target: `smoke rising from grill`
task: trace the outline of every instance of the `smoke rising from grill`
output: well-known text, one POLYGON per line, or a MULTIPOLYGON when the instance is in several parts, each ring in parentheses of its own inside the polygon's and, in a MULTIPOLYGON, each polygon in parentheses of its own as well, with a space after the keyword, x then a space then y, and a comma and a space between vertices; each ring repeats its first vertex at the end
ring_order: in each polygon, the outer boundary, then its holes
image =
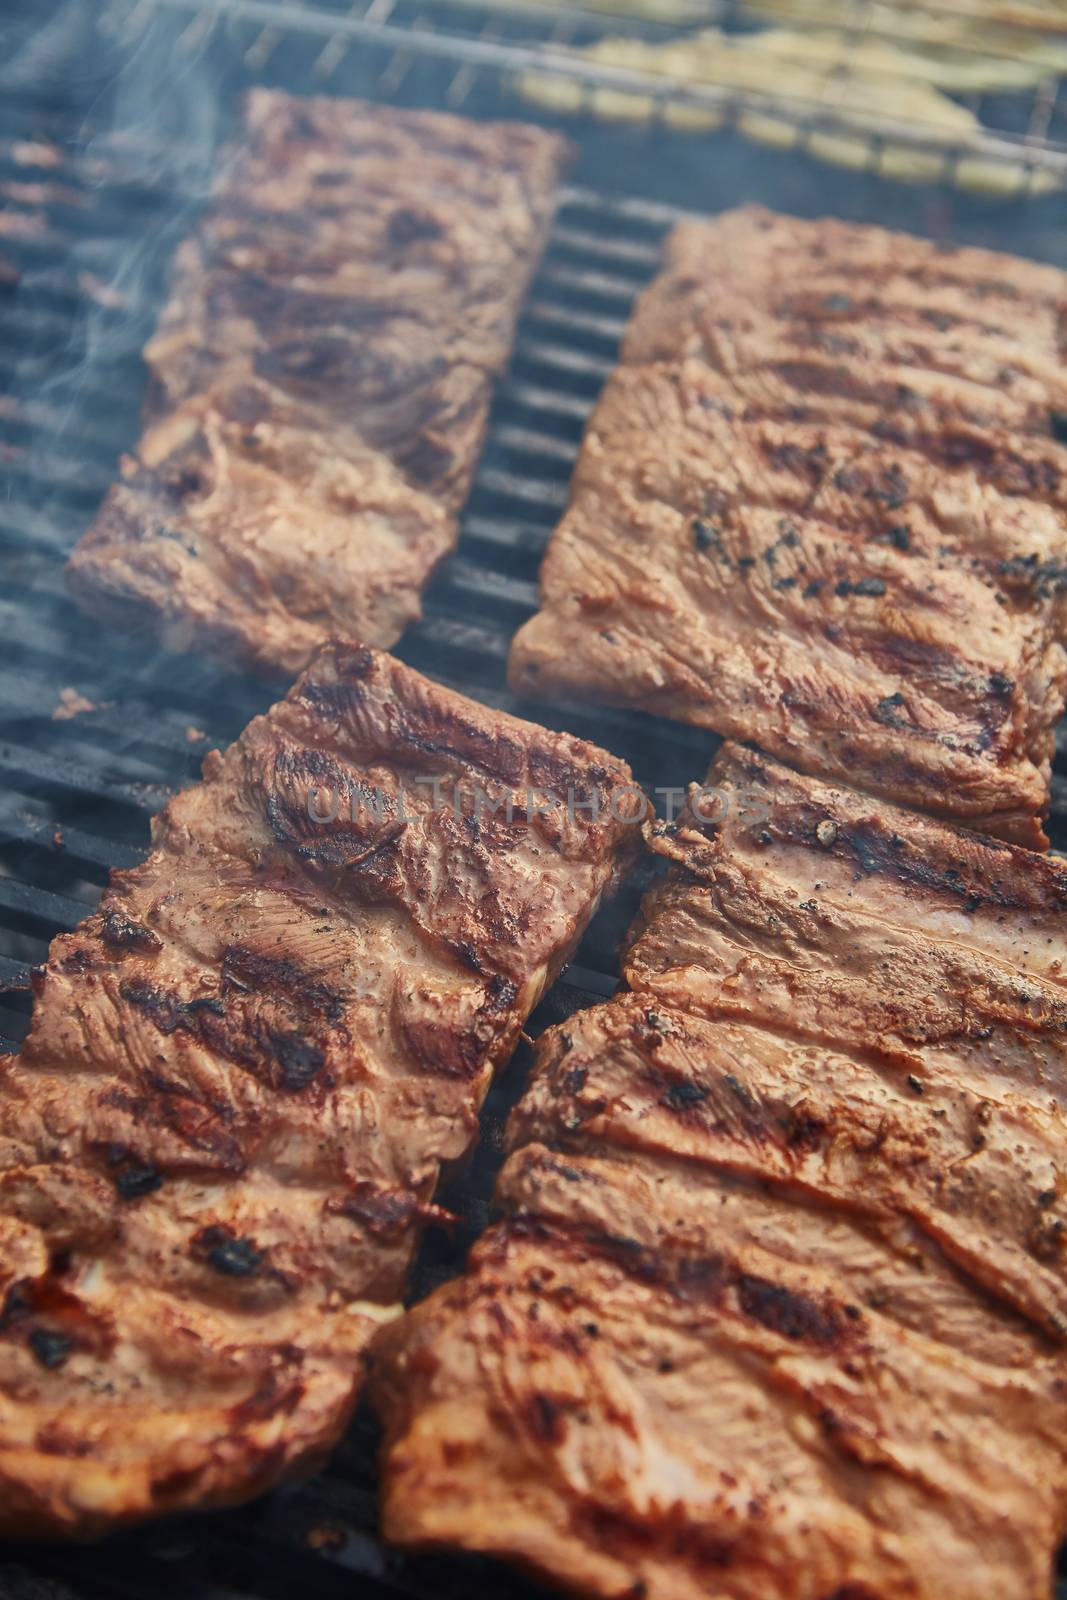
MULTIPOLYGON (((119 456, 136 442, 145 387, 141 351, 155 324, 171 257, 211 191, 231 100, 211 59, 212 30, 185 15, 162 15, 131 0, 65 0, 47 21, 10 19, 0 24, 0 93, 17 112, 18 137, 2 150, 16 175, 0 188, 0 264, 10 259, 15 271, 0 275, 0 294, 11 297, 18 340, 0 379, 0 413, 20 442, 2 462, 5 499, 34 530, 37 548, 65 554, 84 530, 116 472, 119 456)), ((43 560, 20 580, 45 586, 54 621, 91 660, 91 669, 79 672, 74 648, 69 681, 82 710, 62 727, 73 756, 91 721, 107 717, 109 701, 131 690, 151 698, 167 669, 143 644, 135 650, 77 619, 43 560)), ((181 666, 187 689, 210 685, 216 675, 190 659, 181 666)), ((134 735, 119 730, 115 743, 120 756, 134 744, 134 735)), ((190 777, 203 745, 190 742, 190 777)), ((232 719, 235 731, 247 710, 232 719)))
MULTIPOLYGON (((138 353, 156 312, 152 302, 171 250, 209 193, 222 124, 220 89, 206 62, 204 31, 162 17, 142 29, 133 28, 134 6, 125 25, 114 5, 94 29, 92 0, 69 0, 52 22, 17 48, 1 82, 15 92, 46 77, 72 109, 54 177, 58 189, 43 199, 80 208, 126 206, 142 213, 141 225, 130 229, 128 217, 115 218, 114 231, 76 237, 63 261, 43 267, 45 279, 64 274, 64 288, 77 294, 65 363, 50 355, 47 385, 34 396, 60 405, 68 389, 67 410, 84 399, 83 388, 103 376, 104 367, 138 353), (88 117, 79 116, 80 104, 88 105, 88 117)), ((31 295, 38 277, 31 268, 21 286, 31 295)))

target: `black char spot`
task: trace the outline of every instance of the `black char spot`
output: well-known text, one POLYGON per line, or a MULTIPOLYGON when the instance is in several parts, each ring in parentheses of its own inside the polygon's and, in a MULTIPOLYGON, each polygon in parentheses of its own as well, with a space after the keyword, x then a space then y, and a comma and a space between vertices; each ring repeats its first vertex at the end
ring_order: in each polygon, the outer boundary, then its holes
POLYGON ((310 1085, 323 1067, 325 1058, 322 1050, 295 1032, 285 1033, 274 1033, 267 1036, 266 1042, 280 1069, 281 1087, 290 1092, 300 1092, 310 1085))
POLYGON ((200 1235, 197 1242, 209 1266, 223 1276, 244 1278, 256 1275, 263 1264, 264 1254, 251 1239, 232 1235, 225 1228, 211 1226, 200 1235))
POLYGON ((71 1339, 57 1331, 39 1326, 31 1331, 28 1341, 29 1347, 39 1365, 48 1370, 55 1370, 62 1367, 70 1357, 73 1348, 71 1339))
POLYGON ((669 1086, 663 1096, 663 1103, 673 1110, 684 1110, 706 1099, 709 1091, 706 1087, 690 1081, 682 1081, 669 1086))
POLYGON ((122 1199, 129 1202, 146 1196, 158 1190, 162 1185, 163 1179, 157 1168, 150 1164, 135 1164, 126 1166, 115 1175, 115 1185, 122 1199))
POLYGON ((112 910, 105 915, 102 927, 102 935, 105 942, 114 949, 132 950, 144 954, 156 954, 162 949, 162 941, 156 933, 119 912, 112 910))
POLYGON ((793 1291, 782 1285, 752 1274, 743 1274, 738 1280, 738 1295, 744 1313, 770 1330, 794 1341, 803 1341, 820 1345, 832 1345, 840 1339, 843 1331, 842 1325, 836 1314, 807 1295, 793 1291))

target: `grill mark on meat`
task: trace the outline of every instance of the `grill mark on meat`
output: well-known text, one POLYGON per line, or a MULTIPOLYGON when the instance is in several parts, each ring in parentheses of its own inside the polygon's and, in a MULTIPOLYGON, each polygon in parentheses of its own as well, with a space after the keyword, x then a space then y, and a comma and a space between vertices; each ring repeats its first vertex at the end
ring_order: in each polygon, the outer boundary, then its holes
POLYGON ((665 246, 665 263, 671 274, 689 278, 693 289, 706 286, 709 246, 728 245, 722 270, 726 284, 758 284, 765 293, 838 293, 834 303, 823 307, 835 314, 862 306, 864 296, 891 301, 896 315, 903 306, 929 306, 932 290, 949 290, 948 304, 977 327, 994 315, 1015 331, 1023 327, 1028 345, 1035 335, 1041 343, 1058 338, 1063 320, 1062 276, 1056 269, 993 251, 945 246, 887 229, 831 219, 804 220, 749 206, 721 215, 712 223, 691 218, 674 229, 665 246), (998 309, 989 303, 999 297, 1009 303, 998 309), (973 294, 980 303, 977 308, 968 297, 973 294), (906 285, 918 287, 917 296, 906 285))
POLYGON ((841 1343, 847 1328, 833 1308, 821 1306, 809 1296, 798 1294, 785 1287, 753 1274, 742 1274, 738 1280, 738 1293, 741 1306, 745 1314, 790 1340, 833 1346, 841 1343))
POLYGON ((592 1250, 623 1267, 628 1276, 665 1291, 684 1306, 724 1307, 729 1300, 736 1313, 790 1342, 843 1349, 857 1338, 857 1321, 832 1306, 764 1277, 741 1270, 737 1263, 716 1252, 700 1256, 653 1253, 635 1239, 589 1230, 572 1230, 555 1220, 546 1234, 533 1219, 518 1217, 511 1227, 516 1238, 526 1233, 549 1238, 565 1238, 569 1232, 582 1251, 592 1250))
POLYGON ((366 1228, 374 1237, 389 1240, 402 1236, 410 1227, 419 1210, 417 1198, 408 1190, 378 1188, 370 1182, 360 1182, 351 1193, 340 1197, 330 1197, 326 1203, 327 1209, 340 1214, 366 1228))
POLYGON ((122 1199, 133 1202, 155 1192, 162 1187, 164 1179, 157 1167, 149 1163, 144 1165, 126 1164, 115 1174, 114 1180, 117 1189, 122 1199))
MULTIPOLYGON (((855 826, 839 834, 833 849, 836 854, 850 853, 865 875, 881 874, 907 884, 953 896, 973 911, 985 903, 1018 910, 1024 908, 1025 902, 1004 888, 1001 882, 964 878, 958 868, 931 866, 927 861, 902 847, 900 837, 872 825, 867 827, 855 826)), ((799 844, 809 842, 798 828, 786 834, 786 838, 799 844)), ((1057 897, 1067 910, 1067 883, 1056 886, 1057 897)))
MULTIPOLYGON (((181 1172, 187 1174, 203 1172, 221 1175, 238 1176, 246 1170, 239 1137, 232 1130, 233 1113, 229 1106, 217 1104, 207 1105, 192 1095, 182 1092, 174 1083, 158 1073, 146 1074, 143 1093, 132 1093, 120 1088, 108 1088, 99 1096, 102 1113, 116 1112, 124 1123, 147 1137, 161 1124, 178 1140, 180 1155, 171 1146, 165 1159, 161 1157, 158 1166, 165 1173, 181 1172)), ((101 1140, 93 1139, 93 1147, 99 1147, 101 1140)))
MULTIPOLYGON (((1039 441, 992 434, 977 425, 966 427, 960 421, 946 423, 937 434, 911 437, 895 429, 889 420, 872 425, 872 439, 896 446, 910 456, 954 471, 965 469, 1007 497, 1062 504, 1063 462, 1043 452, 1039 441)), ((847 492, 861 492, 866 500, 895 511, 907 504, 906 485, 901 471, 891 468, 883 485, 869 479, 861 466, 847 468, 838 486, 847 492)), ((774 421, 776 408, 757 404, 746 407, 746 422, 774 421)), ((774 455, 774 464, 796 472, 799 456, 783 444, 774 455)), ((810 478, 817 468, 818 454, 815 462, 804 468, 810 478)), ((833 423, 835 433, 843 424, 833 423)))
MULTIPOLYGON (((729 1300, 736 1313, 790 1342, 843 1349, 858 1336, 857 1320, 832 1306, 767 1278, 741 1270, 737 1263, 718 1253, 696 1256, 668 1252, 661 1256, 643 1247, 638 1240, 589 1230, 575 1231, 554 1220, 545 1238, 564 1238, 569 1231, 583 1250, 592 1250, 621 1265, 629 1277, 664 1290, 684 1306, 724 1307, 729 1300)), ((540 1231, 534 1220, 518 1217, 511 1227, 516 1236, 540 1231)))
MULTIPOLYGON (((528 757, 519 742, 503 733, 495 737, 458 705, 441 707, 439 725, 431 736, 416 706, 409 715, 402 706, 395 709, 382 733, 382 743, 401 757, 410 754, 426 755, 453 761, 457 755, 489 776, 511 784, 517 781, 528 757)), ((368 653, 357 649, 354 672, 340 680, 333 678, 320 681, 312 672, 306 675, 300 695, 316 712, 343 726, 359 714, 366 702, 363 662, 368 653)), ((558 759, 547 754, 539 755, 545 774, 565 772, 558 759)), ((603 771, 588 774, 594 783, 603 781, 603 771)))
MULTIPOLYGON (((485 995, 468 1033, 460 1036, 433 1017, 410 1017, 400 1010, 395 1026, 404 1051, 416 1066, 424 1072, 462 1080, 475 1078, 483 1069, 486 1047, 496 1030, 499 1017, 508 1015, 518 996, 516 985, 498 975, 488 979, 485 995)), ((451 947, 471 970, 480 972, 482 967, 474 950, 451 947)))
MULTIPOLYGON (((479 1421, 502 1485, 513 1457, 496 1429, 498 1416, 526 1417, 526 1403, 550 1352, 565 1352, 592 1307, 611 1308, 595 1341, 586 1341, 556 1373, 566 1373, 568 1428, 531 1429, 541 1446, 529 1468, 539 1482, 577 1426, 609 1453, 576 1506, 613 1498, 602 1474, 617 1470, 623 1505, 632 1504, 624 1441, 658 1446, 668 1452, 665 1464, 686 1461, 685 1489, 668 1514, 653 1504, 636 1517, 639 1560, 627 1543, 625 1563, 653 1584, 668 1573, 681 1594, 707 1593, 705 1562, 691 1560, 695 1543, 728 1543, 740 1584, 775 1560, 799 1496, 806 1514, 794 1561, 810 1584, 832 1545, 858 1489, 860 1512, 847 1531, 852 1569, 873 1574, 888 1558, 864 1532, 864 1484, 870 1471, 899 1475, 909 1507, 931 1500, 915 1527, 940 1522, 937 1503, 951 1504, 943 1485, 910 1465, 922 1455, 895 1449, 900 1420, 883 1412, 870 1421, 850 1398, 868 1357, 885 1360, 890 1349, 915 1378, 923 1357, 914 1346, 886 1343, 878 1314, 870 1319, 849 1301, 833 1308, 845 1326, 846 1346, 807 1340, 806 1383, 791 1381, 790 1360, 800 1343, 791 1316, 787 1332, 767 1328, 755 1318, 740 1320, 731 1294, 701 1304, 698 1324, 690 1298, 672 1304, 641 1275, 606 1273, 573 1233, 520 1220, 480 1244, 468 1281, 448 1287, 414 1315, 409 1330, 410 1362, 402 1375, 390 1369, 390 1339, 380 1341, 376 1384, 406 1408, 387 1438, 386 1518, 405 1543, 421 1520, 421 1485, 412 1511, 408 1462, 430 1472, 438 1506, 446 1478, 436 1463, 429 1467, 405 1425, 412 1416, 441 1429, 447 1482, 464 1477, 464 1451, 451 1452, 448 1418, 436 1409, 452 1385, 460 1341, 474 1340, 479 1354, 477 1389, 463 1388, 469 1426, 479 1421), (808 1474, 791 1475, 787 1500, 774 1490, 789 1439, 816 1437, 795 1460, 808 1462, 808 1474), (699 1439, 717 1438, 714 1416, 745 1445, 702 1449, 699 1439), (536 1282, 541 1313, 533 1325, 522 1318, 520 1308, 536 1282), (660 1435, 654 1418, 661 1404, 672 1418, 671 1433, 660 1435), (610 1386, 607 1405, 600 1399, 599 1383, 610 1386), (682 1410, 694 1412, 691 1435, 682 1410), (480 1411, 483 1390, 493 1410, 480 1411), (643 1336, 621 1344, 639 1326, 643 1336)), ((553 1552, 537 1564, 582 1592, 603 1592, 597 1569, 618 1547, 600 1524, 575 1515, 575 1504, 565 1487, 524 1507, 518 1533, 502 1516, 509 1490, 463 1500, 471 1509, 448 1519, 444 1540, 528 1558, 531 1547, 553 1552), (532 1535, 550 1527, 555 1537, 543 1546, 532 1535)), ((934 1596, 936 1576, 918 1580, 925 1543, 920 1532, 903 1563, 916 1595, 934 1596)), ((946 1441, 958 1461, 961 1429, 951 1427, 946 1441)), ((750 1273, 762 1285, 785 1287, 759 1273, 750 1273)), ((1039 1449, 1050 1450, 1047 1427, 1039 1449)), ((460 1398, 452 1392, 453 1418, 460 1398)))
POLYGON ((770 369, 789 385, 802 393, 859 401, 873 405, 891 414, 899 410, 912 411, 920 409, 926 404, 924 397, 906 384, 877 379, 866 381, 849 367, 794 360, 773 362, 770 369))
MULTIPOLYGON (((849 1039, 847 1057, 824 1055, 826 1026, 805 1039, 774 1023, 780 1044, 747 1026, 684 1024, 676 1011, 669 1060, 675 1083, 698 1082, 701 1092, 682 1117, 661 1092, 662 1070, 647 1071, 651 1037, 635 1019, 634 1007, 621 1002, 612 1008, 589 1050, 589 1082, 572 1093, 561 1079, 559 1063, 542 1055, 542 1086, 519 1108, 512 1139, 562 1141, 567 1149, 614 1147, 661 1161, 675 1155, 686 1163, 692 1182, 710 1182, 698 1169, 785 1187, 803 1204, 814 1193, 860 1217, 904 1215, 933 1241, 948 1237, 947 1252, 964 1271, 983 1277, 989 1230, 995 1228, 1018 1281, 1020 1257, 1055 1260, 1041 1242, 1059 1237, 1046 1223, 1048 1207, 1036 1193, 1030 1205, 1017 1196, 1013 1182, 1002 1188, 994 1172, 959 1165, 986 1145, 992 1101, 962 1095, 933 1061, 919 1097, 903 1069, 916 1061, 865 1053, 849 1039), (963 1220, 970 1211, 979 1223, 972 1236, 963 1220), (741 1106, 735 1084, 744 1085, 741 1106)), ((1061 1292, 1049 1280, 1037 1302, 1024 1296, 1021 1304, 1045 1327, 1062 1334, 1067 1322, 1055 1308, 1061 1292)), ((1047 1164, 1051 1154, 1039 1124, 1014 1119, 1016 1153, 1047 1164)), ((996 1279, 998 1293, 1019 1293, 996 1279)))
POLYGON ((276 788, 267 801, 265 815, 275 840, 303 859, 334 867, 371 869, 378 854, 390 851, 406 826, 398 799, 363 781, 323 750, 285 748, 277 752, 274 765, 276 788), (326 803, 320 807, 316 801, 321 795, 326 803))
MULTIPOLYGON (((610 441, 616 430, 644 418, 659 431, 677 424, 694 429, 694 442, 707 440, 708 464, 702 477, 667 476, 671 501, 683 510, 706 511, 725 522, 734 539, 746 504, 787 504, 795 513, 860 540, 876 539, 897 549, 950 558, 1029 603, 1055 594, 1063 540, 1061 520, 1043 505, 1015 506, 998 491, 986 487, 977 502, 978 526, 969 528, 977 510, 965 479, 958 488, 930 469, 927 457, 912 449, 892 453, 844 424, 798 429, 799 440, 771 418, 719 423, 702 402, 723 389, 723 382, 690 362, 676 368, 657 368, 651 375, 623 367, 609 384, 600 408, 600 437, 610 441), (724 474, 721 484, 707 486, 705 473, 717 468, 724 474), (959 511, 945 513, 950 494, 958 499, 959 511)), ((646 470, 633 487, 642 499, 656 498, 646 470)))
POLYGON ((272 956, 240 944, 230 944, 223 951, 221 975, 223 989, 233 988, 241 993, 284 994, 287 1002, 299 1011, 320 1012, 328 1023, 337 1023, 343 1015, 344 997, 339 991, 320 981, 289 958, 272 956))
POLYGON ((512 123, 467 123, 453 116, 255 89, 245 99, 243 133, 224 167, 213 204, 176 253, 169 297, 145 355, 151 378, 145 425, 137 452, 72 555, 67 574, 76 598, 105 621, 152 630, 176 648, 202 647, 260 670, 296 672, 324 640, 348 632, 376 645, 390 645, 420 612, 420 593, 452 546, 486 431, 492 387, 506 365, 524 295, 548 234, 569 147, 557 134, 512 123))
POLYGON ((285 700, 251 723, 231 750, 207 756, 203 784, 174 797, 154 823, 154 851, 141 867, 114 875, 100 911, 58 941, 36 980, 32 1031, 0 1083, 0 1529, 87 1534, 172 1509, 227 1504, 265 1489, 296 1464, 320 1458, 340 1434, 362 1384, 364 1349, 373 1327, 397 1314, 421 1228, 454 1220, 431 1202, 439 1170, 468 1151, 491 1076, 640 837, 608 809, 613 790, 633 782, 626 766, 581 741, 467 703, 389 658, 342 642, 325 648, 285 700), (307 850, 296 797, 304 781, 343 778, 360 795, 382 788, 387 830, 399 796, 422 770, 421 741, 438 745, 442 767, 500 807, 539 770, 575 771, 597 795, 597 817, 558 818, 552 844, 521 824, 484 828, 475 839, 423 798, 410 804, 404 829, 373 859, 362 846, 381 842, 361 811, 362 840, 344 815, 321 826, 337 847, 307 850), (516 782, 494 780, 464 754, 496 749, 516 782))
MULTIPOLYGON (((273 1089, 295 1095, 311 1088, 323 1072, 326 1059, 323 1047, 307 1038, 299 1028, 280 1028, 257 1017, 243 1017, 216 997, 203 997, 187 1001, 141 980, 129 980, 120 985, 121 997, 149 1018, 155 1028, 166 1037, 178 1032, 188 1034, 199 1044, 247 1070, 273 1089)), ((325 1077, 319 1088, 332 1088, 332 1078, 325 1077)))
POLYGON ((192 1250, 215 1272, 227 1278, 247 1278, 257 1276, 264 1266, 265 1252, 259 1249, 251 1239, 236 1236, 227 1228, 212 1224, 199 1232, 192 1241, 192 1250))
MULTIPOLYGON (((900 883, 969 903, 977 899, 985 905, 1028 914, 1057 914, 1067 907, 1067 882, 1058 863, 1024 859, 1025 869, 1016 853, 1001 841, 942 826, 917 835, 908 813, 891 810, 872 814, 871 804, 859 795, 809 781, 749 749, 730 743, 716 761, 715 776, 742 809, 741 829, 747 790, 759 791, 774 808, 769 822, 777 839, 803 850, 853 857, 865 872, 884 874, 900 883)), ((719 829, 695 816, 686 824, 712 841, 719 829)), ((687 871, 700 872, 699 860, 687 860, 687 871)), ((755 826, 749 826, 745 833, 751 842, 755 826)), ((759 828, 766 828, 769 820, 764 816, 759 828)))
POLYGON ((773 293, 747 282, 742 291, 720 282, 693 292, 684 320, 674 315, 659 329, 661 291, 655 285, 644 298, 626 346, 629 359, 673 359, 687 351, 725 372, 747 371, 781 359, 805 361, 809 352, 814 356, 847 357, 849 369, 891 368, 907 387, 909 370, 923 389, 934 375, 997 391, 1034 419, 1040 431, 1049 432, 1049 423, 1063 403, 1064 391, 1048 325, 1041 340, 1030 341, 1021 331, 972 326, 964 337, 946 335, 945 316, 936 306, 913 304, 852 306, 847 324, 827 306, 839 297, 782 301, 773 293))

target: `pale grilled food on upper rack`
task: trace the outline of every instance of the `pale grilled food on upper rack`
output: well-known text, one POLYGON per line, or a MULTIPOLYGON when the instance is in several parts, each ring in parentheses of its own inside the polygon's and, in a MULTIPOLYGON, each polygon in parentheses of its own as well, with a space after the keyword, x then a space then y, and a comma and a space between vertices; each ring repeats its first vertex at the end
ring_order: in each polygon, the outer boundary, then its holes
POLYGON ((1067 34, 1067 13, 1061 0, 744 0, 744 10, 750 17, 823 22, 866 31, 895 30, 906 38, 941 43, 956 43, 972 49, 1015 50, 1026 40, 1055 48, 1056 36, 1067 34), (1046 36, 1034 42, 1033 34, 1046 36))
POLYGON ((580 81, 532 69, 520 76, 520 92, 533 104, 565 113, 588 105, 594 114, 611 120, 642 121, 662 117, 667 126, 690 131, 714 130, 730 123, 754 141, 780 148, 798 148, 832 164, 859 169, 875 168, 882 176, 917 182, 949 181, 960 188, 997 195, 1050 191, 1060 184, 1050 171, 1031 169, 1021 149, 1018 160, 982 153, 983 126, 973 111, 951 95, 991 90, 1029 89, 1067 67, 1067 48, 1044 45, 1001 56, 942 49, 932 51, 907 39, 871 37, 848 30, 778 28, 733 34, 711 27, 662 41, 611 35, 569 52, 591 64, 648 74, 669 86, 702 86, 723 91, 721 104, 689 101, 610 85, 587 86, 580 81), (767 104, 746 104, 734 113, 729 99, 735 91, 766 98, 767 104), (893 133, 909 126, 918 140, 905 142, 893 133), (776 97, 792 104, 774 106, 776 97))

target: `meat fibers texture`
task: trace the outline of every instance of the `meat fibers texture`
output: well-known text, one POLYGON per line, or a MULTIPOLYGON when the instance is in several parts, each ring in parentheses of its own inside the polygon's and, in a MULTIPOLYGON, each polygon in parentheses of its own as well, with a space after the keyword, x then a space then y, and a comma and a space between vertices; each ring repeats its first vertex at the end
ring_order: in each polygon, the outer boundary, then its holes
POLYGON ((320 1459, 337 1440, 357 1396, 368 1335, 395 1315, 441 1168, 471 1148, 488 1082, 641 834, 628 820, 627 768, 588 744, 484 709, 368 649, 333 642, 318 653, 288 697, 252 723, 228 752, 208 755, 202 784, 174 797, 155 821, 152 853, 141 867, 114 874, 97 913, 57 941, 35 979, 34 1020, 21 1054, 0 1064, 0 1529, 6 1536, 92 1534, 160 1512, 233 1503, 320 1459))
POLYGON ((421 591, 452 545, 485 433, 492 384, 508 360, 519 310, 552 220, 567 144, 558 136, 518 123, 479 124, 459 117, 256 89, 246 98, 243 140, 229 153, 212 207, 177 253, 169 299, 145 354, 151 381, 143 437, 71 558, 67 574, 74 594, 95 614, 118 625, 151 630, 172 648, 204 647, 255 669, 293 674, 332 633, 388 647, 419 613, 421 591))
POLYGON ((466 1273, 376 1336, 372 1388, 386 1424, 384 1527, 402 1546, 454 1546, 511 1558, 577 1595, 634 1600, 1050 1600, 1055 1549, 1067 1525, 1067 1125, 1067 865, 800 775, 729 743, 677 827, 656 827, 651 841, 671 869, 646 897, 624 968, 630 991, 544 1034, 529 1087, 513 1116, 497 1200, 502 1219, 476 1246, 466 1273))
POLYGON ((796 767, 1032 848, 1044 848, 1055 727, 1067 693, 1067 380, 1063 376, 1067 274, 989 251, 944 248, 879 229, 829 221, 805 222, 749 207, 713 221, 681 223, 668 239, 663 271, 639 301, 615 372, 586 430, 567 509, 541 569, 541 610, 517 634, 509 664, 513 688, 530 696, 628 704, 754 742, 796 767))

